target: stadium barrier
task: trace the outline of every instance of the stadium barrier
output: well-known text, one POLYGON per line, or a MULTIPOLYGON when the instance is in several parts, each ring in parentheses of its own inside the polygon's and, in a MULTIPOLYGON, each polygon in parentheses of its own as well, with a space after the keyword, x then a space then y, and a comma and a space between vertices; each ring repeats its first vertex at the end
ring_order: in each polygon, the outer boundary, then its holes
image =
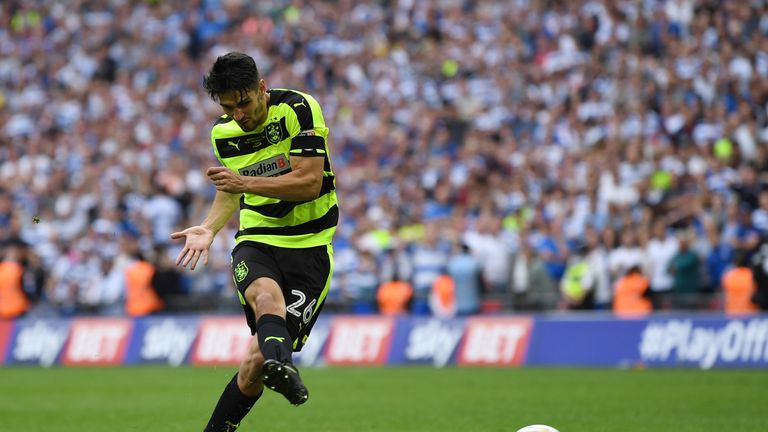
MULTIPOLYGON (((507 315, 481 316, 442 320, 426 317, 404 317, 328 315, 317 321, 310 339, 296 360, 303 365, 385 365, 416 364, 442 366, 487 366, 508 367, 525 366, 645 367, 734 368, 764 368, 768 366, 768 314, 732 318, 719 315, 654 315, 640 319, 618 319, 609 315, 581 314, 577 315, 507 315)), ((173 366, 186 365, 236 365, 247 349, 251 336, 241 316, 160 315, 136 319, 114 317, 24 318, 13 321, 0 321, 0 365, 72 366, 161 364, 173 366)))

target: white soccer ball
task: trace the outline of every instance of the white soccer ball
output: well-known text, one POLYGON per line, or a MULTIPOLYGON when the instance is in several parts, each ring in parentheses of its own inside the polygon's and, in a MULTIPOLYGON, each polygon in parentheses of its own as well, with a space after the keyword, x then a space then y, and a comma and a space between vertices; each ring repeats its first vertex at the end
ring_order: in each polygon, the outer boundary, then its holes
POLYGON ((559 432, 558 430, 550 426, 544 425, 530 425, 522 428, 517 431, 518 432, 559 432))

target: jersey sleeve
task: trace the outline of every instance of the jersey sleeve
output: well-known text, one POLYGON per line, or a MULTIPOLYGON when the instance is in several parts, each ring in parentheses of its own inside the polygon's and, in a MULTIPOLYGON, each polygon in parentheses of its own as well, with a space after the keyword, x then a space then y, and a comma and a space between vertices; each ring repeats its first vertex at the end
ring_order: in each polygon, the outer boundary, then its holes
POLYGON ((227 166, 221 153, 219 146, 217 142, 223 135, 223 126, 233 120, 229 117, 225 116, 221 116, 214 124, 211 130, 210 136, 214 154, 219 163, 223 166, 227 166))
POLYGON ((293 125, 288 129, 292 136, 290 150, 291 155, 311 157, 314 156, 326 156, 326 138, 319 132, 325 129, 325 125, 316 123, 317 118, 323 119, 321 115, 315 115, 314 110, 320 110, 319 105, 313 100, 311 101, 307 98, 302 97, 300 101, 291 104, 296 117, 297 124, 293 125))

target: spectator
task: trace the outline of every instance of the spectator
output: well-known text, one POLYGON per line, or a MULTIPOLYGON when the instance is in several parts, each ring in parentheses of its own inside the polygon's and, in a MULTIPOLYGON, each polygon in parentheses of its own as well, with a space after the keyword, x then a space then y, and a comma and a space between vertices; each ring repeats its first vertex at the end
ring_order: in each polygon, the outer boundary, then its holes
POLYGON ((385 282, 396 280, 410 281, 412 278, 413 268, 413 264, 403 245, 399 243, 393 247, 386 249, 380 257, 379 268, 379 273, 378 277, 380 281, 385 282))
POLYGON ((449 247, 446 246, 445 241, 440 239, 437 224, 429 223, 424 226, 424 234, 423 238, 413 244, 410 253, 411 260, 413 267, 413 274, 412 278, 414 290, 413 312, 417 314, 429 314, 428 300, 434 281, 444 272, 449 253, 449 247))
POLYGON ((608 257, 604 246, 601 242, 596 231, 591 227, 587 227, 584 235, 585 239, 585 246, 587 249, 587 272, 584 276, 583 280, 584 286, 593 288, 594 292, 594 305, 596 309, 609 309, 613 298, 613 290, 610 284, 610 280, 608 268, 608 257))
POLYGON ((752 163, 746 163, 741 165, 738 171, 739 178, 738 181, 733 183, 731 187, 736 194, 739 202, 745 205, 744 212, 751 212, 758 208, 759 204, 759 196, 764 187, 760 179, 758 168, 752 163))
POLYGON ((536 254, 542 259, 545 268, 550 278, 555 281, 559 281, 564 275, 566 268, 567 256, 560 233, 557 232, 552 225, 542 217, 539 224, 538 228, 531 237, 536 254))
POLYGON ((594 308, 594 299, 595 295, 593 282, 588 276, 590 271, 587 256, 588 247, 585 245, 580 245, 570 259, 564 275, 560 282, 560 289, 567 309, 576 310, 589 310, 594 308))
POLYGON ((740 251, 734 258, 734 267, 728 270, 723 276, 722 282, 724 299, 724 310, 727 315, 742 315, 756 312, 759 308, 752 301, 756 291, 754 276, 749 264, 746 253, 740 251))
POLYGON ((455 285, 453 278, 446 274, 442 274, 435 279, 429 295, 429 302, 430 310, 434 316, 441 318, 450 318, 455 316, 457 312, 455 285))
POLYGON ((692 239, 690 231, 684 231, 678 234, 678 251, 675 256, 671 259, 668 270, 672 276, 673 280, 671 291, 671 304, 673 308, 680 309, 697 309, 701 304, 701 299, 696 295, 700 293, 701 287, 701 282, 700 277, 701 273, 699 256, 690 248, 692 239))
POLYGON ((30 303, 22 287, 23 268, 20 262, 19 251, 18 246, 11 246, 6 248, 5 254, 0 265, 0 318, 6 319, 19 317, 27 312, 30 303))
POLYGON ((517 310, 548 310, 556 308, 559 304, 560 298, 557 281, 553 280, 546 268, 544 262, 536 253, 533 247, 529 244, 527 235, 521 235, 518 251, 512 259, 510 280, 511 280, 512 299, 513 308, 517 310))
POLYGON ((509 257, 510 253, 508 245, 504 241, 501 232, 502 227, 500 217, 485 212, 478 217, 475 229, 467 230, 464 235, 464 241, 480 264, 482 268, 483 284, 486 291, 482 294, 486 297, 499 299, 507 291, 509 271, 509 257))
POLYGON ((669 308, 669 294, 673 284, 673 277, 669 270, 672 259, 677 255, 679 247, 678 239, 672 231, 668 229, 663 219, 657 219, 653 224, 653 231, 652 236, 645 247, 646 264, 645 267, 645 273, 649 275, 650 283, 650 293, 657 307, 665 308, 669 308))
POLYGON ((650 313, 653 309, 652 303, 650 299, 650 289, 649 279, 642 274, 641 269, 637 266, 632 266, 627 273, 616 282, 613 304, 613 311, 617 316, 628 317, 634 317, 650 313))
POLYGON ((620 232, 620 243, 619 247, 611 250, 608 257, 609 272, 613 283, 625 275, 629 269, 636 266, 642 268, 645 266, 645 261, 648 257, 640 246, 638 240, 638 236, 634 228, 628 227, 620 232))
POLYGON ((44 290, 45 290, 46 278, 48 277, 47 270, 43 264, 40 256, 33 252, 31 248, 27 247, 25 256, 23 281, 24 291, 30 301, 32 309, 39 304, 47 301, 44 290))
POLYGON ((456 307, 456 314, 461 316, 474 314, 480 312, 480 301, 483 290, 482 268, 480 263, 471 252, 468 245, 461 243, 455 243, 453 252, 448 261, 446 268, 447 275, 453 280, 454 286, 454 292, 456 307))
POLYGON ((760 233, 752 224, 752 214, 747 205, 743 204, 740 205, 735 202, 729 206, 728 219, 723 230, 723 237, 732 244, 735 249, 747 252, 754 250, 758 245, 760 237, 760 233))
MULTIPOLYGON (((708 254, 704 257, 707 274, 709 280, 714 282, 713 288, 719 287, 723 276, 733 262, 736 250, 732 244, 723 240, 721 233, 713 224, 709 223, 705 227, 709 250, 708 254)), ((718 291, 717 289, 711 289, 712 293, 718 291)))
POLYGON ((171 312, 185 309, 185 305, 189 305, 189 301, 184 298, 186 295, 181 273, 175 265, 174 260, 169 253, 165 245, 157 245, 154 250, 154 265, 155 269, 150 280, 150 285, 157 294, 162 303, 165 305, 165 310, 171 312))
POLYGON ((376 264, 374 255, 368 251, 363 250, 359 252, 356 264, 352 270, 345 275, 345 283, 351 311, 355 313, 366 314, 374 313, 377 309, 376 302, 376 291, 379 284, 376 269, 376 264))
POLYGON ((100 279, 98 283, 100 291, 99 313, 106 315, 119 315, 123 313, 123 307, 126 291, 126 287, 125 268, 128 263, 124 259, 124 257, 113 255, 109 255, 102 257, 100 264, 101 266, 100 279))
POLYGON ((413 293, 413 286, 406 280, 401 279, 396 273, 394 278, 379 285, 377 289, 377 295, 378 311, 383 314, 388 315, 404 314, 409 311, 409 307, 412 301, 413 293))
POLYGON ((164 306, 163 302, 151 284, 152 279, 155 272, 155 266, 143 257, 140 252, 135 255, 135 261, 125 269, 126 286, 125 305, 125 311, 129 316, 138 317, 160 311, 164 306))

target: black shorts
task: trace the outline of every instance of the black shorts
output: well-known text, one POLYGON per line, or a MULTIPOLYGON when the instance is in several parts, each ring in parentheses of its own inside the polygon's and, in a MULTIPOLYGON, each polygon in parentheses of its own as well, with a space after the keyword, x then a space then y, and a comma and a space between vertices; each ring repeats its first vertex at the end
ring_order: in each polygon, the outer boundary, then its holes
POLYGON ((286 319, 288 332, 292 339, 294 351, 300 351, 306 341, 313 326, 321 310, 330 285, 330 280, 333 269, 333 253, 331 245, 299 249, 278 247, 256 242, 242 242, 233 249, 231 265, 233 276, 251 333, 256 334, 256 321, 254 312, 245 300, 245 291, 254 280, 261 277, 267 277, 274 280, 280 286, 286 302, 286 319))

